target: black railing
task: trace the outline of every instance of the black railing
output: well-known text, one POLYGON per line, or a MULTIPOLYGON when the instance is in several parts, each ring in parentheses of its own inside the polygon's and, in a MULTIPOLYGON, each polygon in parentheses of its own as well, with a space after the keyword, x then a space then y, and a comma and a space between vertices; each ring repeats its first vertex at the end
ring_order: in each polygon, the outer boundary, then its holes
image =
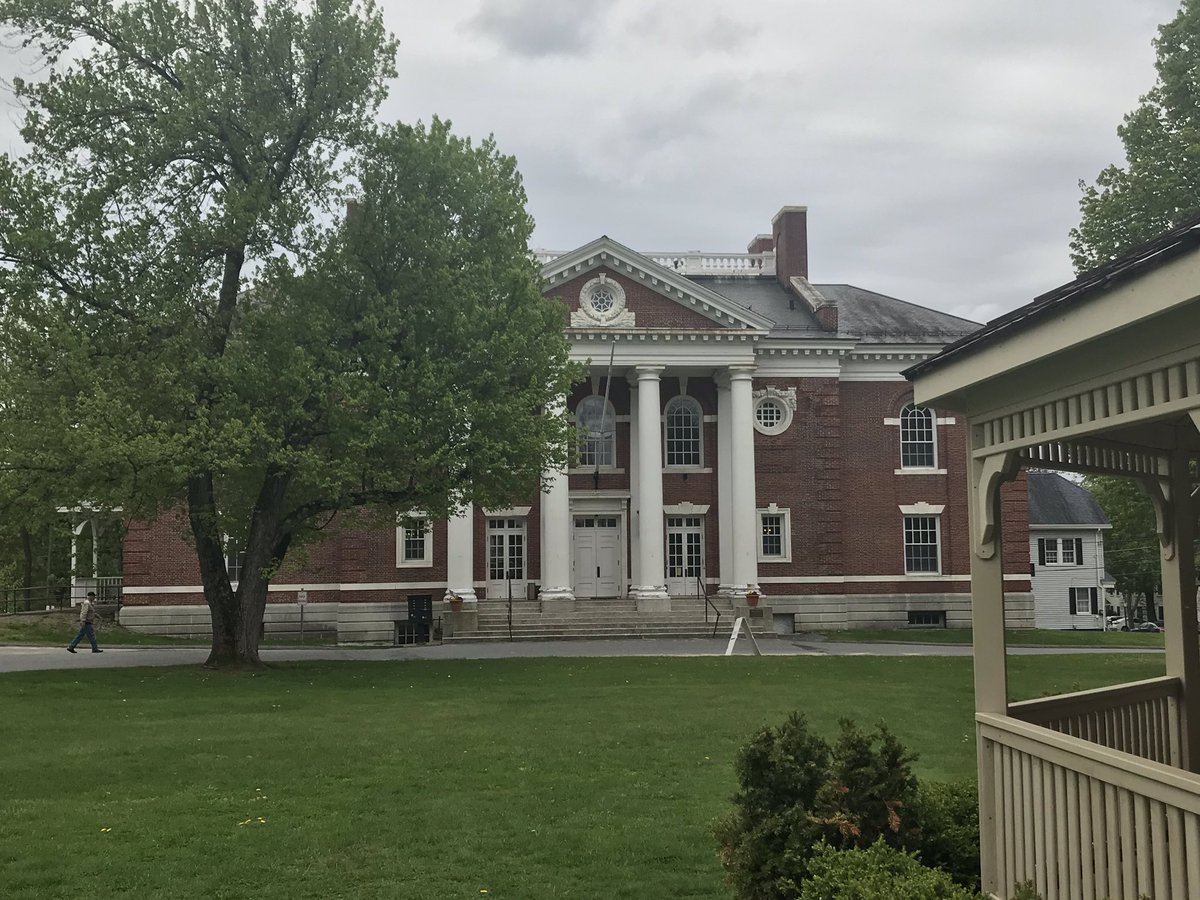
POLYGON ((697 596, 705 601, 705 620, 707 625, 709 618, 710 609, 715 615, 712 636, 716 637, 719 629, 719 625, 721 617, 721 611, 712 603, 707 594, 707 590, 702 576, 697 576, 696 580, 698 591, 697 596))
POLYGON ((65 608, 70 606, 71 591, 69 586, 62 585, 58 586, 41 586, 25 588, 0 588, 0 613, 7 614, 65 608))

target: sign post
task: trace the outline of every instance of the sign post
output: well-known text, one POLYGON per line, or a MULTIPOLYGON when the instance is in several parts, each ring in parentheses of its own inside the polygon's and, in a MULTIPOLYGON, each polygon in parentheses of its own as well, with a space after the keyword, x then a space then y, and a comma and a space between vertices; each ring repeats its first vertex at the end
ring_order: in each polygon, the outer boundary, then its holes
POLYGON ((299 607, 300 619, 300 638, 302 644, 304 641, 304 610, 307 603, 308 596, 306 590, 302 588, 297 593, 297 603, 299 607))

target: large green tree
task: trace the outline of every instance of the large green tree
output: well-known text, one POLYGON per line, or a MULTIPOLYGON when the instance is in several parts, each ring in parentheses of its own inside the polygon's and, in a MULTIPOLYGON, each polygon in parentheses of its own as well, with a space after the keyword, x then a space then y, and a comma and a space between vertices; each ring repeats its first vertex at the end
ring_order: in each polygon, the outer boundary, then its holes
POLYGON ((505 506, 536 487, 541 470, 566 461, 568 422, 543 413, 571 382, 560 307, 545 298, 527 246, 532 229, 516 164, 489 140, 473 145, 436 119, 428 126, 377 126, 375 116, 393 69, 394 45, 372 0, 195 0, 0 0, 0 22, 18 28, 48 61, 48 78, 14 85, 27 110, 22 127, 29 153, 0 164, 0 433, 10 437, 3 464, 63 499, 106 505, 142 518, 184 510, 214 627, 210 664, 258 663, 258 637, 270 581, 287 554, 336 514, 389 522, 411 510, 442 517, 466 501, 505 506), (234 591, 224 565, 228 541, 245 551, 241 577, 234 591))
POLYGON ((1136 244, 1150 239, 1200 211, 1200 0, 1183 0, 1175 19, 1161 26, 1155 42, 1157 81, 1131 113, 1127 114, 1117 131, 1125 149, 1125 166, 1111 165, 1102 171, 1093 186, 1082 181, 1081 222, 1071 233, 1072 260, 1077 271, 1083 271, 1113 259, 1136 244))

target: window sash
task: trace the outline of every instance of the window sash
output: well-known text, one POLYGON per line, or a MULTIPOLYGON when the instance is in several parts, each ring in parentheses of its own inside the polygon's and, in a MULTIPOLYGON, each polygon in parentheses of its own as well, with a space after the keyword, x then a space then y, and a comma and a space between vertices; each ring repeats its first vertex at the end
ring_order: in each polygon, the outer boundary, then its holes
POLYGON ((935 439, 935 425, 932 409, 908 405, 902 410, 900 420, 900 447, 902 468, 934 468, 936 464, 935 439))
POLYGON ((761 553, 763 557, 780 557, 784 555, 783 549, 784 531, 782 514, 761 514, 761 553))
POLYGON ((699 467, 701 463, 701 429, 702 417, 695 401, 690 398, 675 398, 668 405, 665 418, 666 434, 665 445, 666 463, 667 467, 699 467))
POLYGON ((905 570, 906 574, 940 574, 939 516, 904 516, 904 538, 905 570))

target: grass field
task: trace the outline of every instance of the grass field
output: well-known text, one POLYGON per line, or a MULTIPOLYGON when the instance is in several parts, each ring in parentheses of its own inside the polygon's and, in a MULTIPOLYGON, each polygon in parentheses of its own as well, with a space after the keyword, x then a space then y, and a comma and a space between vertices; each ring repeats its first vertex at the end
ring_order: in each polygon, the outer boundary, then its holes
MULTIPOLYGON (((1160 633, 1147 633, 1086 631, 1037 629, 1006 630, 1006 641, 1009 646, 1131 647, 1135 648, 1160 649, 1164 647, 1164 635, 1160 633)), ((970 644, 973 632, 969 629, 932 628, 928 629, 864 630, 836 630, 808 632, 833 641, 912 643, 933 644, 970 644)))
MULTIPOLYGON (((958 658, 668 658, 291 664, 253 675, 213 673, 194 668, 38 672, 0 676, 0 718, 5 734, 0 815, 0 867, 3 897, 254 898, 727 898, 708 826, 734 792, 733 754, 755 729, 800 708, 829 735, 843 714, 871 724, 883 718, 920 756, 921 777, 958 778, 974 772, 970 660, 958 658)), ((1010 661, 1015 696, 1028 697, 1154 676, 1163 672, 1160 656, 1017 657, 1010 661)))
MULTIPOLYGON (((66 645, 79 630, 78 613, 73 611, 0 616, 0 645, 66 645)), ((99 646, 211 646, 210 638, 183 638, 137 632, 123 627, 105 618, 96 632, 99 646)), ((311 634, 306 637, 306 644, 330 644, 335 642, 332 637, 311 634)), ((269 639, 263 642, 267 646, 282 646, 301 645, 295 638, 282 642, 269 639)), ((88 646, 85 638, 83 646, 88 646)))

